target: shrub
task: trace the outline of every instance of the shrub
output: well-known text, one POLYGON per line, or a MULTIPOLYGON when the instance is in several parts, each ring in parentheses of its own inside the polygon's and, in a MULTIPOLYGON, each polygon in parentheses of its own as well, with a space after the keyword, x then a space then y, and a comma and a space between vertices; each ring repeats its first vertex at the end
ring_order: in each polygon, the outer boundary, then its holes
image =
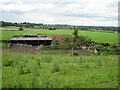
POLYGON ((12 58, 6 58, 4 62, 3 63, 4 66, 12 66, 13 62, 12 58))
POLYGON ((57 46, 44 46, 40 48, 42 49, 40 50, 58 50, 57 46))
POLYGON ((117 46, 114 44, 113 44, 109 47, 113 49, 114 47, 116 50, 117 46))
POLYGON ((49 30, 56 30, 58 28, 49 28, 49 30))
POLYGON ((52 71, 53 73, 58 72, 60 71, 59 66, 58 64, 54 64, 52 71))
POLYGON ((94 50, 96 48, 92 47, 89 47, 90 50, 94 50))
POLYGON ((21 27, 20 26, 19 31, 23 31, 23 28, 21 27))
POLYGON ((49 46, 50 50, 57 50, 58 49, 57 46, 50 46, 50 48, 49 46))
POLYGON ((100 48, 98 47, 95 49, 98 51, 100 51, 100 48))
POLYGON ((61 46, 64 47, 65 50, 68 50, 72 48, 71 39, 70 37, 64 37, 62 43, 61 41, 61 46))
POLYGON ((50 56, 42 56, 42 58, 41 58, 43 62, 48 63, 50 63, 52 61, 52 57, 50 56))
POLYGON ((26 74, 30 73, 30 71, 31 73, 30 68, 25 67, 25 64, 21 63, 19 67, 18 66, 19 71, 19 75, 26 74))
POLYGON ((76 52, 74 52, 74 55, 80 55, 76 52))
POLYGON ((110 44, 108 43, 100 43, 104 46, 110 46, 110 44))
POLYGON ((38 58, 37 63, 40 69, 40 60, 38 58))
POLYGON ((8 44, 9 43, 3 43, 2 41, 2 46, 3 48, 7 48, 8 44))
POLYGON ((59 45, 59 41, 55 39, 52 41, 52 42, 54 46, 59 45))
POLYGON ((14 37, 20 37, 24 35, 13 35, 15 36, 11 36, 14 37))

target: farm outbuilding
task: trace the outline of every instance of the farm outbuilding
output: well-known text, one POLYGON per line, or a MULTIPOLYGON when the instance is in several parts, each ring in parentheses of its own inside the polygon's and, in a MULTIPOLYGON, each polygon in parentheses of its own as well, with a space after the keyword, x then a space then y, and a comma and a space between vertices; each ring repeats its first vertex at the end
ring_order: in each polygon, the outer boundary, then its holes
POLYGON ((120 44, 116 44, 118 50, 120 50, 120 44))
POLYGON ((72 36, 60 35, 53 35, 52 37, 53 41, 55 39, 59 41, 61 41, 66 37, 72 38, 72 36))
POLYGON ((14 37, 10 39, 11 46, 34 46, 47 45, 51 45, 52 42, 52 38, 51 37, 43 36, 39 37, 36 35, 25 35, 22 37, 14 37))

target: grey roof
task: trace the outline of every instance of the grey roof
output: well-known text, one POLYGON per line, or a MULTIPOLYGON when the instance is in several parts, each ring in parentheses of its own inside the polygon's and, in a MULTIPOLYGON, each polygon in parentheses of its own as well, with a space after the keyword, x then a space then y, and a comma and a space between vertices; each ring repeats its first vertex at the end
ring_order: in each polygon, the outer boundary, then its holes
POLYGON ((45 38, 39 37, 15 37, 10 39, 11 40, 52 40, 52 38, 50 37, 43 37, 45 38))
POLYGON ((23 36, 24 37, 37 37, 39 36, 34 34, 30 35, 32 34, 28 34, 23 36))

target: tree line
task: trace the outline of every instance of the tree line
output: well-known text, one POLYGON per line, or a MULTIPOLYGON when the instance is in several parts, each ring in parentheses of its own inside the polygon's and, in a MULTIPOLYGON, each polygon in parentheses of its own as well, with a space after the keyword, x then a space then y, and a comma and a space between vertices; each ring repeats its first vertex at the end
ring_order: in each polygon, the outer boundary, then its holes
POLYGON ((50 24, 36 23, 23 22, 21 23, 13 22, 15 23, 11 22, 8 22, 0 21, 0 24, 2 27, 9 26, 23 27, 27 28, 42 29, 56 30, 57 29, 65 29, 72 30, 76 28, 76 29, 81 30, 85 30, 88 31, 86 30, 93 31, 120 31, 118 28, 119 27, 105 26, 80 26, 74 25, 60 24, 50 24))

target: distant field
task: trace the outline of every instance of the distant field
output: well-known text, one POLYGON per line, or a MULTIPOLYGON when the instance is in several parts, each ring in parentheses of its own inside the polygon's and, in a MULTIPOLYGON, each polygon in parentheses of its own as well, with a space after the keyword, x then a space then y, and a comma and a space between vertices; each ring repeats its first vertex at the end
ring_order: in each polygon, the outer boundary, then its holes
POLYGON ((20 27, 12 26, 5 26, 1 28, 6 28, 11 29, 9 28, 13 29, 11 28, 17 29, 20 27))
MULTIPOLYGON (((10 26, 7 26, 0 28, 0 30, 15 30, 13 31, 19 30, 20 27, 10 26)), ((48 29, 38 29, 26 28, 24 26, 24 30, 28 30, 35 31, 46 30, 48 29)))
POLYGON ((2 55, 2 87, 5 88, 117 88, 118 86, 118 56, 114 55, 106 56, 82 56, 78 56, 58 55, 41 55, 25 54, 16 52, 6 51, 8 50, 3 50, 2 55))
MULTIPOLYGON (((17 35, 32 34, 45 34, 49 36, 56 35, 72 35, 73 31, 74 30, 45 30, 33 31, 31 30, 27 31, 29 30, 21 31, 14 31, 2 30, 2 38, 3 40, 7 40, 11 38, 12 36, 17 35)), ((86 31, 79 31, 79 35, 87 36, 91 38, 91 39, 96 41, 96 42, 111 43, 118 43, 118 34, 116 33, 112 33, 100 32, 86 31)))
MULTIPOLYGON (((21 27, 11 26, 5 26, 1 28, 5 29, 3 28, 12 29, 19 29, 21 27)), ((33 28, 29 28, 23 27, 25 29, 31 29, 33 28)))

